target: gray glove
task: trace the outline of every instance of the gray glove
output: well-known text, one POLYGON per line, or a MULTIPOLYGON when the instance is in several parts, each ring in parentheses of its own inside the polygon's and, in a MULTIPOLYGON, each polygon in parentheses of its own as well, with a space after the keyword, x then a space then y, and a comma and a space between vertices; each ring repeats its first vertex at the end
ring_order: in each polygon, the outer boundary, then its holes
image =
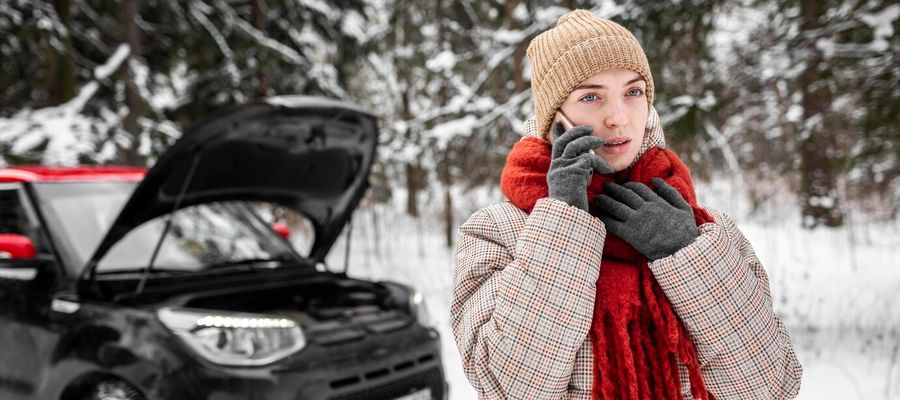
POLYGON ((604 222, 608 231, 622 238, 650 260, 656 260, 673 254, 694 241, 699 235, 691 206, 686 202, 678 191, 660 178, 654 178, 652 182, 656 189, 656 194, 646 186, 636 182, 628 182, 623 185, 611 184, 604 185, 604 194, 596 196, 595 201, 600 219, 604 222))
POLYGON ((589 126, 580 126, 574 127, 564 132, 562 127, 558 124, 554 124, 552 130, 554 137, 551 162, 547 175, 547 179, 550 197, 567 203, 588 212, 587 187, 593 170, 603 174, 613 173, 613 169, 599 156, 589 150, 604 145, 604 139, 591 135, 593 128, 589 126))

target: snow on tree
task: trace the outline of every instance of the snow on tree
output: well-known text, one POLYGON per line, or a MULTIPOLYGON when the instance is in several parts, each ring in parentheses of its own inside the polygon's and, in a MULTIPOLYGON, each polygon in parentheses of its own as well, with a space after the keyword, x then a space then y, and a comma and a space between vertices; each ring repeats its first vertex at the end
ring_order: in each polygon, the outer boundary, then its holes
POLYGON ((744 177, 748 183, 774 176, 782 180, 776 185, 747 185, 748 191, 761 201, 785 186, 796 192, 808 226, 841 225, 848 201, 892 218, 900 209, 900 130, 900 110, 897 24, 900 6, 877 1, 823 2, 800 0, 706 0, 690 2, 566 1, 554 5, 535 0, 357 0, 335 3, 321 1, 137 0, 102 2, 79 0, 0 2, 0 55, 5 73, 0 76, 0 163, 118 163, 147 165, 174 142, 191 122, 230 105, 281 94, 316 94, 358 103, 382 118, 381 150, 372 177, 375 199, 403 198, 408 214, 419 215, 426 209, 443 213, 448 244, 455 228, 454 197, 477 186, 496 187, 508 150, 523 132, 523 121, 533 113, 526 48, 532 37, 549 28, 570 8, 590 8, 596 15, 620 22, 636 34, 649 58, 657 90, 656 103, 670 142, 702 179, 722 172, 744 177))

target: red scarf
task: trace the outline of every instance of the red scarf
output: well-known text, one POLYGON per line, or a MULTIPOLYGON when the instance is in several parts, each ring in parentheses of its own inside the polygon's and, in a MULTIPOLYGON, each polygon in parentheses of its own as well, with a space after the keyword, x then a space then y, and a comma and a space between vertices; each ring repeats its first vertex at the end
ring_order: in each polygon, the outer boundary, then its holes
MULTIPOLYGON (((599 275, 590 337, 594 358, 592 397, 600 399, 683 399, 676 359, 687 364, 693 398, 712 399, 706 390, 701 377, 695 348, 688 333, 650 271, 647 259, 621 238, 607 232, 599 275)), ((508 156, 501 180, 502 191, 518 208, 530 213, 538 199, 549 196, 546 176, 551 160, 551 144, 537 137, 526 137, 515 145, 508 156)), ((697 204, 689 170, 673 151, 652 147, 630 168, 616 173, 612 177, 594 173, 587 192, 592 214, 593 199, 607 182, 640 182, 652 188, 651 179, 658 176, 678 190, 692 207, 697 225, 715 220, 697 204)))

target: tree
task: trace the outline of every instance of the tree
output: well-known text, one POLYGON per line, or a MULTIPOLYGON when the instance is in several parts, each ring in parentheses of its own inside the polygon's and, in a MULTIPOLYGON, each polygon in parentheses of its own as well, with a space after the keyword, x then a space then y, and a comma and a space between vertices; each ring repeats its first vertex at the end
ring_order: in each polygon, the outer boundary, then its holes
POLYGON ((180 2, 172 0, 105 2, 79 0, 0 3, 0 50, 4 57, 4 76, 0 77, 0 152, 5 162, 59 164, 116 162, 143 166, 171 145, 187 124, 221 108, 265 95, 290 94, 318 94, 350 100, 345 88, 354 73, 365 38, 357 31, 365 22, 363 1, 345 1, 333 9, 289 1, 254 1, 248 5, 221 0, 180 2))
MULTIPOLYGON (((787 177, 797 195, 805 227, 842 225, 846 213, 844 203, 850 201, 857 205, 871 204, 870 211, 894 217, 898 209, 897 179, 900 169, 897 145, 900 134, 895 127, 900 120, 895 112, 886 112, 887 108, 898 106, 897 96, 890 94, 899 85, 896 58, 900 44, 891 27, 900 17, 900 6, 868 1, 829 3, 802 1, 761 1, 738 6, 736 14, 741 14, 747 40, 735 42, 723 73, 725 86, 721 99, 726 99, 725 113, 728 117, 723 131, 741 150, 740 158, 750 182, 775 176, 787 177)), ((762 191, 766 188, 756 187, 750 191, 762 191)))

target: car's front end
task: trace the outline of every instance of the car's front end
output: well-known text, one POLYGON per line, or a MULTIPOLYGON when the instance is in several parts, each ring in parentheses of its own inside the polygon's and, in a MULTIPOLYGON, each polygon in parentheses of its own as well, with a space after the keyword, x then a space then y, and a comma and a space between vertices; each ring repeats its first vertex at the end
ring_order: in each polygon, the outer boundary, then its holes
POLYGON ((190 362, 172 374, 157 391, 160 398, 281 399, 444 399, 446 391, 441 363, 439 339, 436 330, 422 324, 387 291, 383 285, 334 276, 292 285, 288 284, 260 285, 263 289, 245 292, 240 296, 230 293, 191 300, 188 304, 203 307, 213 302, 223 308, 260 310, 259 303, 277 306, 267 314, 224 311, 190 307, 162 308, 157 311, 160 322, 177 336, 190 362), (184 387, 193 387, 193 393, 185 393, 184 387))
POLYGON ((403 284, 356 279, 324 267, 324 259, 365 190, 378 136, 374 118, 361 111, 330 102, 301 98, 251 105, 214 116, 188 131, 139 181, 131 173, 122 179, 95 178, 33 182, 28 187, 66 277, 52 294, 48 326, 55 336, 38 350, 49 358, 34 392, 39 397, 100 398, 98 386, 109 382, 127 399, 361 399, 408 400, 447 398, 438 333, 430 324, 421 296, 403 284), (260 201, 290 208, 308 219, 312 245, 308 252, 299 253, 256 213, 260 201))
MULTIPOLYGON (((246 271, 236 271, 202 279, 182 279, 181 284, 154 283, 138 303, 125 299, 116 304, 100 301, 81 302, 53 318, 57 324, 69 327, 60 335, 71 344, 60 347, 62 366, 70 366, 75 359, 80 367, 60 372, 63 381, 85 374, 121 379, 149 399, 445 399, 447 391, 442 365, 439 335, 412 303, 414 290, 392 282, 368 282, 337 274, 286 269, 262 274, 246 271)), ((101 286, 124 286, 138 282, 115 277, 115 282, 101 278, 101 286)))

